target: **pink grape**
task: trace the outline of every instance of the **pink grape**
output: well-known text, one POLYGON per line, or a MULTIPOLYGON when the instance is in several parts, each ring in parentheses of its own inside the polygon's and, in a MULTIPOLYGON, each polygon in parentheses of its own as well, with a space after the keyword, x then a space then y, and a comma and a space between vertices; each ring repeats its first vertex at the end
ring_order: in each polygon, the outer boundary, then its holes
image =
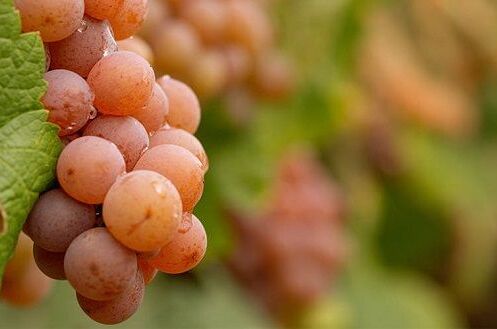
POLYGON ((135 170, 149 170, 157 172, 170 180, 177 189, 181 197, 183 205, 183 211, 191 211, 201 198, 203 191, 204 181, 203 183, 204 172, 202 168, 202 163, 190 152, 184 148, 176 145, 160 145, 146 151, 136 164, 135 170))
POLYGON ((137 311, 143 300, 145 287, 143 276, 139 270, 128 289, 113 299, 105 301, 98 301, 90 299, 78 293, 77 298, 79 304, 83 311, 92 319, 97 322, 110 325, 119 323, 124 321, 133 315, 137 311))
POLYGON ((151 133, 157 131, 166 121, 167 116, 169 112, 169 101, 165 93, 160 86, 156 83, 154 83, 152 94, 147 104, 139 111, 133 114, 133 116, 140 121, 148 132, 151 133))
POLYGON ((115 15, 109 18, 114 34, 116 40, 122 40, 132 36, 138 31, 145 18, 147 10, 147 0, 123 0, 122 4, 119 6, 115 15))
POLYGON ((96 111, 93 106, 94 95, 86 81, 78 75, 68 70, 54 70, 45 73, 44 78, 48 83, 48 89, 42 99, 42 103, 49 111, 49 121, 55 123, 60 127, 59 136, 65 136, 75 133, 85 125, 94 111, 96 111))
POLYGON ((169 101, 169 113, 166 121, 172 126, 176 128, 180 128, 194 134, 198 128, 201 118, 201 111, 198 99, 192 89, 185 84, 168 76, 163 76, 156 81, 164 91, 169 101))
POLYGON ((93 228, 83 233, 74 240, 66 251, 64 262, 64 269, 68 280, 77 292, 85 297, 97 300, 110 300, 117 297, 132 285, 137 272, 137 261, 136 254, 123 246, 113 238, 111 234, 104 228, 93 228))
POLYGON ((46 275, 52 279, 59 280, 65 280, 66 278, 64 270, 64 253, 56 253, 48 251, 40 247, 35 244, 33 247, 33 253, 34 259, 39 269, 46 275))
POLYGON ((158 131, 150 137, 150 148, 160 145, 167 144, 171 144, 180 146, 188 150, 200 160, 202 164, 202 168, 204 172, 208 170, 209 164, 208 160, 207 155, 201 143, 196 137, 185 130, 181 129, 173 128, 163 128, 158 131))
POLYGON ((159 249, 171 240, 180 223, 182 211, 182 204, 180 196, 174 185, 167 179, 156 172, 144 170, 138 170, 127 174, 118 179, 108 192, 103 204, 103 216, 105 224, 112 235, 124 245, 131 249, 139 251, 153 251, 159 249))
POLYGON ((38 246, 51 252, 65 252, 72 240, 80 234, 96 225, 95 206, 84 204, 75 200, 70 197, 60 189, 54 189, 41 195, 37 202, 31 211, 24 226, 24 230, 33 240, 38 246))
POLYGON ((126 164, 126 168, 128 171, 132 170, 142 153, 148 148, 149 142, 148 133, 140 122, 134 118, 129 116, 115 117, 117 116, 108 116, 102 115, 90 122, 84 130, 84 136, 95 136, 103 138, 115 144, 123 156, 126 164))
POLYGON ((203 226, 196 216, 192 214, 185 213, 182 220, 187 223, 181 224, 187 228, 177 232, 173 240, 161 249, 159 255, 150 259, 149 263, 160 271, 169 274, 177 274, 186 272, 198 265, 203 258, 205 254, 207 246, 207 238, 205 230, 203 226))
POLYGON ((102 203, 107 192, 118 176, 125 172, 125 162, 123 157, 116 145, 104 139, 93 136, 84 136, 69 143, 63 150, 58 160, 57 167, 57 176, 60 184, 64 191, 72 197, 79 201, 90 204, 98 204, 102 203))
POLYGON ((118 8, 124 4, 124 0, 85 0, 85 13, 97 19, 102 20, 109 19, 117 14, 118 8))
POLYGON ((154 73, 148 62, 140 56, 134 53, 126 51, 119 51, 101 59, 92 69, 89 74, 87 80, 95 95, 95 99, 94 104, 101 113, 113 115, 129 115, 137 112, 145 106, 151 96, 154 82, 154 73))
POLYGON ((44 42, 51 42, 61 40, 67 37, 79 27, 84 13, 84 0, 60 0, 56 1, 50 0, 15 0, 15 5, 21 14, 22 30, 25 32, 39 31, 44 42))
POLYGON ((87 77, 90 71, 97 62, 104 57, 112 53, 116 52, 118 48, 113 36, 109 23, 106 21, 100 21, 86 15, 83 19, 81 27, 65 39, 48 44, 51 52, 51 69, 66 69, 74 72, 83 77, 87 77))

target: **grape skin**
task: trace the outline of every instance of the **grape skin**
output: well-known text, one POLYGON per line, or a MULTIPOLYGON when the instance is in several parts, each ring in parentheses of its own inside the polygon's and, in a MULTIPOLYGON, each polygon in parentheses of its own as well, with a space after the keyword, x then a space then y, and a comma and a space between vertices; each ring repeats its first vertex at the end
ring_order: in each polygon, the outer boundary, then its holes
POLYGON ((169 100, 169 113, 167 117, 167 122, 172 126, 176 128, 180 128, 194 134, 198 128, 201 118, 201 111, 199 101, 197 97, 191 88, 185 84, 168 76, 163 76, 156 81, 164 91, 169 100))
POLYGON ((120 6, 122 6, 125 0, 85 0, 85 13, 95 18, 100 20, 109 19, 115 16, 120 6))
POLYGON ((64 270, 64 253, 56 253, 48 251, 34 244, 33 247, 33 253, 34 259, 39 269, 47 276, 52 279, 59 280, 65 280, 66 278, 64 270))
POLYGON ((191 226, 188 230, 178 231, 176 235, 172 241, 162 248, 158 256, 152 258, 148 261, 152 266, 156 267, 159 271, 170 274, 178 274, 186 272, 197 266, 203 258, 205 254, 207 246, 207 239, 205 230, 203 226, 196 216, 192 214, 185 213, 182 221, 191 221, 191 226))
POLYGON ((91 136, 83 136, 69 143, 63 150, 58 160, 57 167, 57 177, 63 190, 72 197, 79 201, 90 204, 98 204, 102 203, 107 192, 118 176, 125 172, 125 162, 123 157, 117 147, 112 143, 102 138, 91 136))
POLYGON ((166 123, 167 116, 169 112, 169 101, 165 93, 160 86, 156 83, 154 83, 152 94, 147 104, 138 112, 133 114, 133 118, 134 117, 142 123, 146 130, 150 133, 157 131, 162 125, 166 123))
POLYGON ((141 251, 153 251, 159 249, 171 240, 180 223, 182 211, 182 203, 179 193, 171 182, 156 172, 143 170, 138 170, 127 174, 118 179, 108 192, 103 205, 103 217, 108 229, 115 238, 130 249, 141 251))
POLYGON ((147 10, 147 0, 124 0, 124 2, 119 6, 115 15, 109 18, 112 28, 114 32, 114 36, 116 40, 122 40, 132 36, 138 31, 145 18, 147 10))
POLYGON ((130 115, 142 109, 147 103, 152 93, 154 79, 154 73, 148 62, 140 56, 134 53, 126 51, 119 51, 101 59, 92 69, 89 74, 87 80, 95 95, 95 99, 94 104, 101 113, 113 115, 130 115))
POLYGON ((109 300, 114 298, 130 287, 137 272, 137 261, 136 254, 130 250, 119 244, 105 228, 93 228, 83 233, 74 240, 66 251, 64 262, 64 269, 68 280, 77 292, 85 297, 97 300, 109 300))
POLYGON ((44 78, 48 83, 48 87, 46 92, 42 99, 42 103, 49 112, 48 120, 56 124, 60 127, 59 136, 64 136, 72 134, 76 132, 86 124, 92 112, 95 111, 92 104, 94 99, 94 95, 86 81, 76 74, 67 70, 55 70, 45 73, 44 78))
POLYGON ((209 162, 205 151, 200 141, 196 137, 185 130, 181 129, 173 128, 163 128, 158 131, 150 137, 150 148, 160 145, 167 144, 171 144, 183 147, 189 151, 198 158, 201 162, 203 171, 206 172, 209 166, 209 162))
POLYGON ((48 43, 52 58, 51 63, 51 69, 66 69, 74 72, 83 77, 87 77, 90 71, 99 60, 108 55, 117 51, 118 47, 114 38, 108 21, 100 21, 88 16, 84 16, 82 24, 82 28, 78 29, 68 37, 57 42, 48 43))
POLYGON ((76 294, 79 305, 86 314, 95 321, 104 324, 116 324, 124 321, 133 315, 137 311, 143 300, 145 287, 143 277, 140 271, 138 271, 129 288, 114 299, 106 301, 98 301, 87 298, 80 294, 76 294))
POLYGON ((115 144, 123 156, 126 164, 126 168, 128 171, 132 170, 144 150, 148 148, 149 142, 148 133, 140 122, 134 118, 129 116, 124 117, 108 116, 103 115, 98 117, 88 124, 83 133, 84 136, 95 136, 103 138, 115 144))
POLYGON ((39 199, 31 211, 24 226, 24 230, 33 240, 36 244, 42 248, 52 252, 65 252, 73 239, 83 232, 95 226, 96 222, 95 210, 94 206, 81 203, 75 200, 70 197, 60 189, 54 189, 41 195, 39 199))
POLYGON ((149 263, 147 259, 144 259, 140 257, 138 257, 138 267, 141 272, 143 276, 145 285, 147 285, 151 283, 159 271, 149 263))
POLYGON ((178 145, 160 145, 146 151, 137 163, 134 170, 149 170, 157 172, 170 180, 177 189, 181 197, 183 204, 183 211, 191 211, 200 199, 202 195, 204 184, 203 180, 204 176, 204 172, 202 168, 202 163, 189 151, 179 146, 178 145))
POLYGON ((84 0, 60 0, 56 1, 50 0, 15 0, 15 7, 20 11, 23 32, 39 31, 44 42, 51 42, 61 40, 67 37, 75 31, 80 25, 84 12, 84 0))

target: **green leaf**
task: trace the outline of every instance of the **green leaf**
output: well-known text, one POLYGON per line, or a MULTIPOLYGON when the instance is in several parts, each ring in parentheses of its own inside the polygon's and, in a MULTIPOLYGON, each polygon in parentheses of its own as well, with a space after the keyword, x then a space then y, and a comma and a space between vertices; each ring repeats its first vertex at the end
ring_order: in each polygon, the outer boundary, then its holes
POLYGON ((25 220, 38 196, 53 180, 56 161, 61 149, 61 143, 57 136, 58 127, 46 122, 48 114, 39 101, 46 89, 46 83, 43 79, 45 61, 43 43, 37 33, 20 34, 21 28, 19 15, 14 9, 12 0, 0 0, 0 77, 0 146, 0 276, 16 245, 18 236, 25 220))

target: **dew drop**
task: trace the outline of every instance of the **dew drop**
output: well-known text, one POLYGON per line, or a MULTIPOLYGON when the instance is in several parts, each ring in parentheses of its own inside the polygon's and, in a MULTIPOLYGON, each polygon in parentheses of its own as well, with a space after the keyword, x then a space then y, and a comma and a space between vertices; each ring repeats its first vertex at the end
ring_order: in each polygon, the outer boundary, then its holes
POLYGON ((85 32, 87 30, 88 26, 87 22, 84 20, 82 20, 79 27, 78 27, 77 31, 81 33, 85 32))
POLYGON ((92 107, 89 114, 89 119, 91 120, 96 118, 98 113, 98 112, 95 107, 92 106, 92 107))

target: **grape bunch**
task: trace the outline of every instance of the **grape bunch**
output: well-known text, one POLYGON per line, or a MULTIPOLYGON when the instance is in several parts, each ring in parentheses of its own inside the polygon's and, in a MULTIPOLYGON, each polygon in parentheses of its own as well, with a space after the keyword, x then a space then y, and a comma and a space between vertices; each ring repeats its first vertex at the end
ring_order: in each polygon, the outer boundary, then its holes
POLYGON ((207 245, 206 233, 202 224, 193 212, 203 193, 204 176, 209 167, 204 147, 194 135, 200 123, 201 111, 197 95, 185 84, 166 75, 156 80, 154 71, 146 59, 132 52, 119 50, 116 40, 130 37, 138 30, 146 12, 146 0, 15 0, 20 12, 24 31, 39 31, 47 49, 47 71, 44 76, 49 86, 41 101, 49 113, 48 120, 60 127, 59 134, 65 146, 57 162, 57 187, 42 194, 29 215, 23 230, 33 241, 33 256, 40 270, 52 279, 68 281, 76 291, 79 305, 95 321, 106 324, 120 323, 130 317, 138 308, 143 298, 145 285, 151 281, 158 271, 175 274, 191 270, 203 259, 207 245))
POLYGON ((286 98, 294 89, 295 80, 292 63, 275 45, 275 29, 269 15, 269 4, 254 0, 150 0, 150 11, 139 34, 143 39, 135 37, 118 42, 124 49, 136 52, 153 61, 155 69, 159 72, 166 72, 189 83, 202 99, 208 99, 220 96, 224 97, 226 104, 235 110, 244 104, 249 105, 253 99, 280 100, 286 98))
POLYGON ((285 324, 293 323, 299 315, 326 293, 332 281, 341 267, 346 248, 342 219, 344 215, 344 202, 335 182, 331 180, 312 154, 305 151, 298 151, 287 156, 282 162, 273 186, 269 207, 260 214, 254 217, 234 215, 234 227, 238 238, 236 250, 230 260, 230 264, 236 275, 247 288, 258 297, 270 313, 279 321, 285 324))

